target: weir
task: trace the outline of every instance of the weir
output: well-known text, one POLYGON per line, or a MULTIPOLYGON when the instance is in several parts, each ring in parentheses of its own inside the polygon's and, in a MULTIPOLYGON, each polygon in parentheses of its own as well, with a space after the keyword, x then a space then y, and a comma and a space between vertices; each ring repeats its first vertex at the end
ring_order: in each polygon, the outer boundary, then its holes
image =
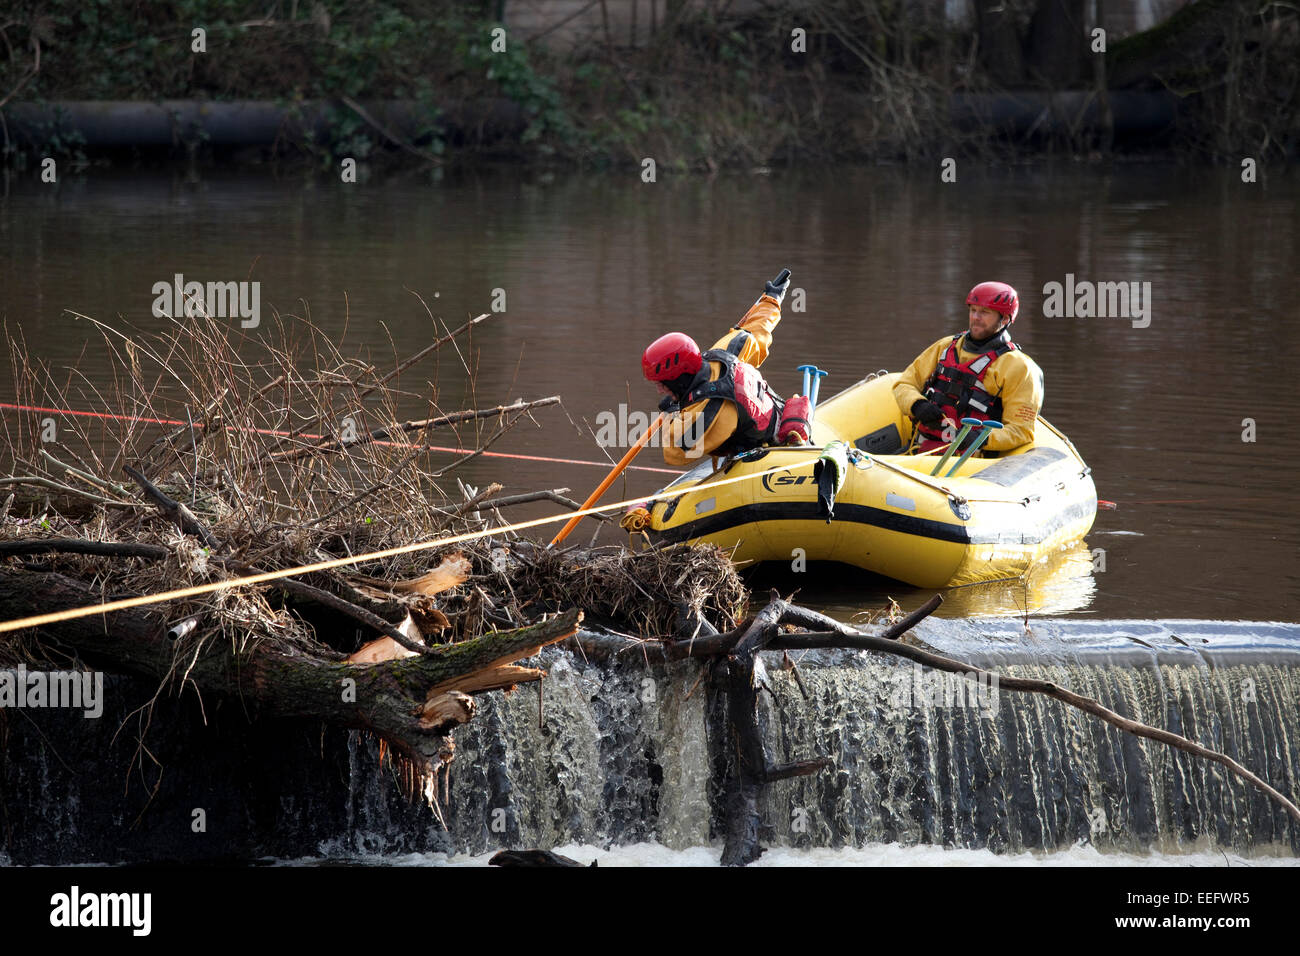
MULTIPOLYGON (((100 721, 52 710, 2 713, 10 739, 0 770, 6 827, 0 849, 16 863, 315 856, 352 857, 435 851, 482 853, 501 848, 656 841, 675 849, 716 843, 720 834, 724 716, 697 660, 650 667, 640 657, 609 662, 549 649, 540 716, 536 687, 481 697, 478 716, 459 732, 440 827, 427 805, 402 798, 372 739, 303 721, 246 721, 238 707, 207 701, 207 727, 191 704, 162 699, 152 719, 150 749, 166 768, 151 798, 157 768, 126 773, 139 717, 112 743, 111 737, 147 689, 141 684, 110 677, 100 721), (195 807, 205 808, 206 832, 192 830, 195 807)), ((1066 849, 1084 841, 1103 851, 1178 853, 1218 846, 1248 855, 1300 853, 1300 829, 1276 804, 1214 763, 1125 734, 1052 699, 972 684, 964 697, 918 678, 911 662, 846 651, 795 654, 808 701, 777 653, 766 655, 768 679, 777 696, 761 695, 768 741, 779 762, 829 755, 835 766, 815 775, 771 784, 764 816, 767 846, 834 847, 891 842, 1017 851, 1066 849)), ((1222 750, 1295 799, 1300 773, 1300 625, 1264 623, 1031 620, 945 620, 928 619, 912 634, 942 653, 1003 674, 1050 679, 1122 713, 1222 750)))
MULTIPOLYGON (((1129 735, 1047 697, 969 685, 970 693, 948 698, 918 692, 949 676, 917 671, 911 663, 847 651, 816 652, 798 659, 807 702, 777 654, 766 654, 767 671, 778 701, 763 695, 769 744, 778 763, 830 755, 835 767, 822 773, 772 784, 765 818, 773 845, 834 847, 878 842, 925 843, 1006 851, 1065 849, 1083 840, 1101 849, 1176 852, 1207 843, 1249 852, 1278 846, 1300 851, 1300 830, 1279 807, 1214 763, 1129 735)), ((547 679, 543 729, 537 729, 536 694, 514 695, 466 733, 452 775, 453 831, 458 847, 484 853, 503 842, 491 828, 491 807, 507 807, 511 837, 529 845, 657 840, 672 848, 708 844, 719 831, 721 716, 711 714, 705 682, 687 699, 701 666, 689 662, 658 671, 646 685, 643 662, 606 667, 565 661, 547 679), (494 748, 507 769, 494 793, 473 769, 494 748)), ((1224 751, 1294 797, 1300 763, 1295 701, 1300 698, 1300 626, 1211 622, 1033 621, 1028 636, 1021 622, 927 620, 914 633, 946 655, 1005 674, 1051 680, 1119 712, 1224 751)))

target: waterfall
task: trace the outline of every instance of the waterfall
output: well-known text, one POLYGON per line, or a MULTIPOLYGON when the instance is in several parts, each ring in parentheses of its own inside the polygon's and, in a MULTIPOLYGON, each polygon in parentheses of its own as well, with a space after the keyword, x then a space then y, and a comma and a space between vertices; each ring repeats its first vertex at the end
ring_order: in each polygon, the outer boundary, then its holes
MULTIPOLYGON (((650 667, 633 649, 612 663, 549 647, 539 658, 549 672, 539 695, 537 684, 480 696, 474 720, 458 730, 441 823, 423 800, 408 801, 372 736, 306 721, 254 719, 237 703, 160 697, 148 722, 148 757, 129 770, 145 722, 138 707, 157 692, 154 682, 110 677, 102 719, 88 720, 69 710, 0 710, 0 853, 13 864, 314 857, 384 859, 435 852, 485 853, 504 848, 656 843, 675 851, 719 844, 727 743, 721 702, 699 660, 650 667), (198 807, 204 809, 205 829, 192 824, 198 807)), ((773 783, 766 794, 764 845, 800 849, 896 844, 986 849, 998 853, 1065 850, 1085 843, 1103 852, 1186 854, 1223 848, 1254 857, 1300 853, 1300 828, 1263 794, 1211 762, 1126 734, 1057 701, 918 668, 902 658, 838 650, 791 653, 808 699, 778 653, 764 655, 772 695, 760 695, 766 738, 776 763, 827 755, 835 765, 814 775, 773 783)), ((1034 619, 929 620, 912 633, 925 646, 997 673, 1051 680, 1123 714, 1222 750, 1294 800, 1300 795, 1300 624, 1034 619)))
MULTIPOLYGON (((771 785, 766 815, 770 845, 836 847, 891 842, 1014 851, 1063 849, 1083 842, 1104 850, 1183 852, 1213 845, 1260 852, 1300 850, 1300 829, 1268 798, 1215 763, 1122 732, 1052 698, 1009 691, 862 652, 830 651, 796 656, 807 699, 777 653, 767 657, 773 695, 762 695, 768 742, 776 762, 831 756, 833 769, 771 785)), ((721 715, 711 717, 701 663, 687 662, 653 672, 640 661, 596 665, 556 653, 539 728, 536 691, 529 689, 492 702, 462 734, 451 780, 453 844, 475 854, 502 846, 602 845, 653 840, 674 848, 707 843, 718 831, 721 715)), ((1028 633, 1019 621, 930 621, 917 630, 922 641, 946 654, 1004 675, 1045 679, 1097 700, 1122 715, 1179 733, 1234 758, 1294 799, 1299 795, 1300 747, 1296 705, 1300 698, 1300 626, 1209 622, 1032 621, 1028 633)))

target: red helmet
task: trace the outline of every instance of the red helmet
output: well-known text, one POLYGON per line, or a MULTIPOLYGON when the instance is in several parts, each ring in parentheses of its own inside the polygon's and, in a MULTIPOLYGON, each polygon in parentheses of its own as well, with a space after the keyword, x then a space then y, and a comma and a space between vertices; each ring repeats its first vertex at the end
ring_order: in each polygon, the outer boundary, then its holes
POLYGON ((1018 294, 1015 289, 1009 285, 1001 282, 990 281, 978 284, 970 291, 966 299, 967 304, 990 308, 1009 319, 1009 324, 1014 322, 1019 310, 1018 294))
POLYGON ((695 375, 702 366, 702 355, 695 341, 683 333, 673 332, 656 339, 644 352, 642 362, 644 375, 650 381, 669 382, 684 374, 695 375))

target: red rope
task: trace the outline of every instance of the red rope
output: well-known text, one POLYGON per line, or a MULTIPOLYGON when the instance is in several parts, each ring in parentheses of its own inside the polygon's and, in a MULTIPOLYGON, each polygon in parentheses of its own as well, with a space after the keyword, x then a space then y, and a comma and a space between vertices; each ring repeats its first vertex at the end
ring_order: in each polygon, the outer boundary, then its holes
MULTIPOLYGON (((40 412, 71 416, 89 417, 113 420, 133 421, 164 425, 187 425, 186 421, 160 419, 100 412, 52 408, 4 403, 0 403, 0 409, 40 412)), ((575 464, 609 468, 612 463, 596 461, 486 451, 481 453, 485 457, 491 457, 554 463, 575 464)), ((414 448, 418 447, 433 451, 468 454, 474 449, 445 446, 419 445, 376 440, 375 444, 391 447, 414 448)), ((646 466, 629 466, 628 470, 636 470, 681 475, 679 470, 646 466)), ((286 436, 291 433, 285 431, 255 428, 245 429, 255 433, 276 436, 286 436)), ((303 438, 318 439, 326 436, 312 434, 301 434, 303 438)), ((236 426, 227 425, 227 430, 241 430, 236 426)))

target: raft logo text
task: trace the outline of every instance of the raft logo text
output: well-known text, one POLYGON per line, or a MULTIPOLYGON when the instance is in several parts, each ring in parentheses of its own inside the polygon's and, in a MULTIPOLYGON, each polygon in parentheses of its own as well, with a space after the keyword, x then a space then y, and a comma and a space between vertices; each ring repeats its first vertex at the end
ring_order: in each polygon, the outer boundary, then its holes
POLYGON ((83 709, 83 717, 90 719, 99 718, 103 712, 103 690, 104 676, 102 672, 29 671, 21 662, 16 668, 0 670, 0 709, 55 708, 83 709))
POLYGON ((77 885, 73 885, 68 893, 57 893, 51 896, 50 925, 57 928, 100 927, 131 927, 134 936, 148 936, 151 931, 151 893, 82 893, 77 885))
POLYGON ((941 708, 967 707, 980 709, 986 717, 995 716, 999 706, 999 678, 997 674, 985 672, 952 672, 932 671, 913 662, 910 673, 890 694, 890 704, 901 709, 923 706, 941 708))
POLYGON ((1073 273, 1067 273, 1064 283, 1048 282, 1043 287, 1043 316, 1049 318, 1129 318, 1133 328, 1146 328, 1150 325, 1152 300, 1151 282, 1094 282, 1086 280, 1076 281, 1073 273))
POLYGON ((205 285, 196 281, 186 282, 182 273, 176 273, 171 282, 161 281, 154 284, 151 290, 155 297, 152 308, 152 316, 160 318, 197 317, 206 315, 211 318, 240 318, 241 328, 257 328, 260 323, 260 281, 247 281, 209 282, 205 285))

